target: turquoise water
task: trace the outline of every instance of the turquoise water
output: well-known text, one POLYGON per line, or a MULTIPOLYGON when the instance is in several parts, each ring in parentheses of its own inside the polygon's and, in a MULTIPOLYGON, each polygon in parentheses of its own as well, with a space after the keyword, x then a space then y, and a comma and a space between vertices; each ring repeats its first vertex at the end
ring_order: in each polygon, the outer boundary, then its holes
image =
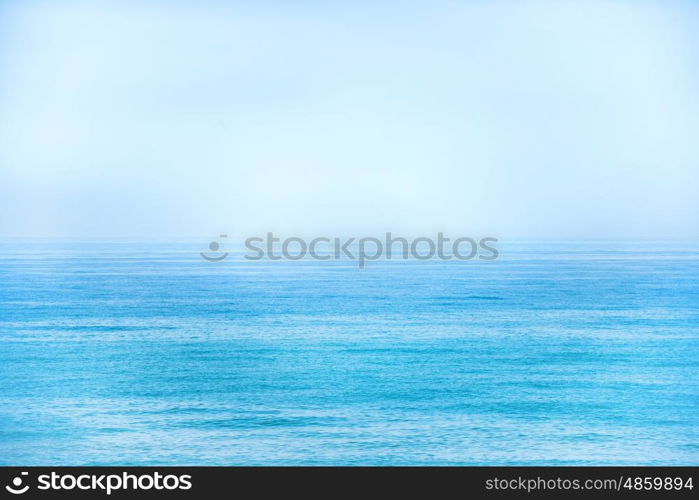
POLYGON ((158 464, 699 464, 699 246, 690 244, 594 242, 501 245, 501 258, 494 262, 371 262, 364 271, 347 262, 248 262, 235 255, 219 264, 206 263, 198 255, 208 242, 135 243, 5 242, 0 243, 0 461, 2 465, 158 464))

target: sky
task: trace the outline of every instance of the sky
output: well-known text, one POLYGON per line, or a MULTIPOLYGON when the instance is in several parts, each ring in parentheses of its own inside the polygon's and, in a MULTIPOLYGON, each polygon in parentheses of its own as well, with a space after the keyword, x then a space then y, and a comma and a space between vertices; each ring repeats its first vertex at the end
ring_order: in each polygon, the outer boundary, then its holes
POLYGON ((699 231, 699 3, 688 1, 586 1, 260 2, 0 1, 0 237, 185 237, 217 234, 256 235, 271 231, 286 235, 425 234, 493 235, 503 239, 698 239, 699 231))

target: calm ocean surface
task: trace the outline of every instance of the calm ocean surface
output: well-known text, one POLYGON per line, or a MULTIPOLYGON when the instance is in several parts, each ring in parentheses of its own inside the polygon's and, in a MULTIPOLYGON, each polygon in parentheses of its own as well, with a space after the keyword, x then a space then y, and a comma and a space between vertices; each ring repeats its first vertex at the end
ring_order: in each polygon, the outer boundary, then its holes
POLYGON ((500 245, 501 258, 494 262, 374 261, 361 271, 351 262, 248 262, 235 255, 215 265, 198 256, 208 242, 135 243, 0 241, 0 465, 335 464, 699 464, 699 244, 592 242, 500 245))

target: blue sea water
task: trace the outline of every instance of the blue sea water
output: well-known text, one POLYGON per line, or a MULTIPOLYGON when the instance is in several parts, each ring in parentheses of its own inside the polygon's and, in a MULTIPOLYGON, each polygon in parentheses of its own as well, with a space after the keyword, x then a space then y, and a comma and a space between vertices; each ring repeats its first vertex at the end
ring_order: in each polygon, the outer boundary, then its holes
POLYGON ((550 465, 597 464, 699 464, 699 244, 628 242, 523 243, 503 245, 498 261, 374 261, 361 271, 352 262, 249 262, 235 255, 215 265, 198 256, 208 242, 117 242, 4 241, 0 243, 0 465, 154 465, 429 464, 550 465))

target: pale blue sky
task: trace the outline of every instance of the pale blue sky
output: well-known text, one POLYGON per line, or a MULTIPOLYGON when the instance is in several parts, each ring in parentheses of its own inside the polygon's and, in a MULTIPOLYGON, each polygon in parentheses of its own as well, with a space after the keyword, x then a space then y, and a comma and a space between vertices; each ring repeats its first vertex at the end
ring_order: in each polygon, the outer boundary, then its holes
POLYGON ((0 5, 0 236, 193 236, 229 233, 335 234, 401 232, 407 235, 443 230, 455 234, 494 234, 502 238, 697 238, 699 229, 699 3, 673 1, 351 2, 46 2, 5 0, 0 5))

